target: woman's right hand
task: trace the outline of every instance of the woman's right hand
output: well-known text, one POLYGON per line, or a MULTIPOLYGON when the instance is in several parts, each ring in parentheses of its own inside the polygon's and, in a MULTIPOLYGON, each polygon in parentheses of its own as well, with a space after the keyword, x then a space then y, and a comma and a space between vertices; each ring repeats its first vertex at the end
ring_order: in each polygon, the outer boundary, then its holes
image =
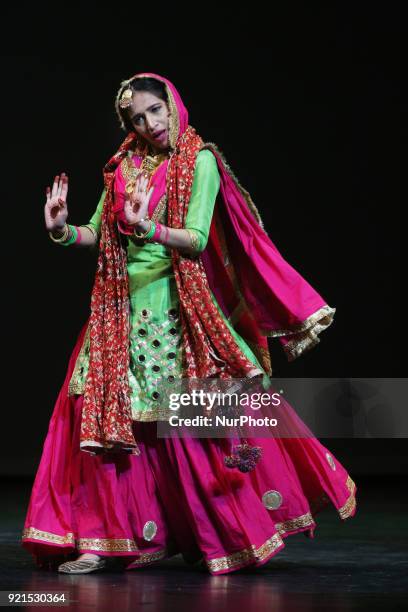
POLYGON ((54 180, 52 191, 48 185, 46 188, 46 198, 47 198, 44 209, 46 229, 51 232, 60 230, 61 232, 65 226, 68 213, 67 205, 68 177, 64 172, 61 176, 57 175, 54 180))

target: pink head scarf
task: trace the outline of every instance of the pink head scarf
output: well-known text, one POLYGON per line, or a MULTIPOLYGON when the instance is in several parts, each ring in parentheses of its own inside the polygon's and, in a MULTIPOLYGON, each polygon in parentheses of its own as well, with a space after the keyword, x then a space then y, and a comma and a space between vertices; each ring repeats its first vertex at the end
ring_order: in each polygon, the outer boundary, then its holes
MULTIPOLYGON (((136 74, 126 81, 129 82, 136 78, 147 77, 155 78, 165 83, 169 100, 168 102, 171 113, 170 126, 171 124, 170 143, 171 148, 174 149, 178 137, 185 132, 188 126, 188 112, 184 105, 178 92, 172 83, 163 77, 153 73, 147 73, 145 72, 136 74)), ((124 197, 126 180, 124 178, 119 165, 116 169, 115 174, 115 203, 113 209, 118 221, 119 230, 123 233, 129 235, 133 234, 133 228, 126 223, 124 212, 124 197)), ((167 184, 166 179, 169 160, 165 160, 159 167, 153 175, 149 186, 154 186, 148 209, 148 216, 150 218, 155 208, 166 191, 167 184)), ((132 156, 133 162, 138 169, 143 161, 143 156, 136 154, 132 156)), ((125 127, 118 109, 119 95, 116 101, 116 109, 123 128, 125 127)))

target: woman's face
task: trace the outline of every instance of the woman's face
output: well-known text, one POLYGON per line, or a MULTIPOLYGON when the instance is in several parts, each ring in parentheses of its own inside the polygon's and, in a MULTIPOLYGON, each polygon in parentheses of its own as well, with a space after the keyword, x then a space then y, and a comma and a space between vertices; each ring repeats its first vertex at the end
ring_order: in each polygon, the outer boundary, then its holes
POLYGON ((155 150, 165 150, 169 145, 169 119, 170 113, 165 101, 151 93, 146 91, 136 91, 133 95, 131 106, 128 109, 128 115, 131 122, 136 133, 146 140, 155 150))

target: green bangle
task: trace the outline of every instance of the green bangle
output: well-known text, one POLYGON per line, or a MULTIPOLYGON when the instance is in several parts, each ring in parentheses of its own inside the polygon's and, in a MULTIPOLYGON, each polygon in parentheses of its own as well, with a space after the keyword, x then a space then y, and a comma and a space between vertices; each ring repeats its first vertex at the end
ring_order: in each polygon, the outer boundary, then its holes
POLYGON ((145 238, 145 240, 148 240, 153 237, 154 234, 156 230, 156 225, 152 220, 151 222, 151 227, 149 231, 146 235, 145 238))
POLYGON ((71 232, 71 236, 67 241, 61 242, 61 245, 64 246, 68 246, 72 244, 76 241, 78 234, 76 227, 73 225, 68 224, 68 228, 69 227, 71 232))

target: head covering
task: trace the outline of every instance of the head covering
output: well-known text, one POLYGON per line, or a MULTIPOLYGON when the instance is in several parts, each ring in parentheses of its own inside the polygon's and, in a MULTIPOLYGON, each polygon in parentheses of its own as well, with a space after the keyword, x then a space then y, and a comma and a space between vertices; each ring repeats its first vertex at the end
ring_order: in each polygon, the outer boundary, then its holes
MULTIPOLYGON (((118 103, 123 92, 134 78, 153 77, 164 83, 168 97, 170 154, 166 178, 167 202, 167 225, 172 228, 184 228, 191 192, 197 153, 204 148, 210 149, 216 157, 221 182, 206 248, 198 257, 190 257, 172 248, 172 263, 179 296, 183 351, 185 358, 185 377, 251 378, 263 374, 240 350, 212 300, 211 289, 223 312, 254 351, 266 372, 271 375, 267 336, 279 337, 289 359, 293 359, 319 342, 317 334, 331 324, 335 310, 284 260, 266 233, 259 213, 249 194, 239 183, 215 143, 205 143, 188 122, 188 113, 174 85, 165 78, 153 73, 138 73, 121 84, 116 101, 116 109, 120 118, 118 103)), ((126 246, 122 243, 115 214, 114 191, 115 169, 129 150, 141 150, 143 146, 135 132, 129 132, 119 149, 103 168, 106 191, 102 215, 98 262, 91 300, 90 331, 90 359, 84 394, 80 447, 89 452, 100 450, 122 450, 140 454, 133 434, 128 376, 130 314, 129 291, 126 262, 126 246)))

